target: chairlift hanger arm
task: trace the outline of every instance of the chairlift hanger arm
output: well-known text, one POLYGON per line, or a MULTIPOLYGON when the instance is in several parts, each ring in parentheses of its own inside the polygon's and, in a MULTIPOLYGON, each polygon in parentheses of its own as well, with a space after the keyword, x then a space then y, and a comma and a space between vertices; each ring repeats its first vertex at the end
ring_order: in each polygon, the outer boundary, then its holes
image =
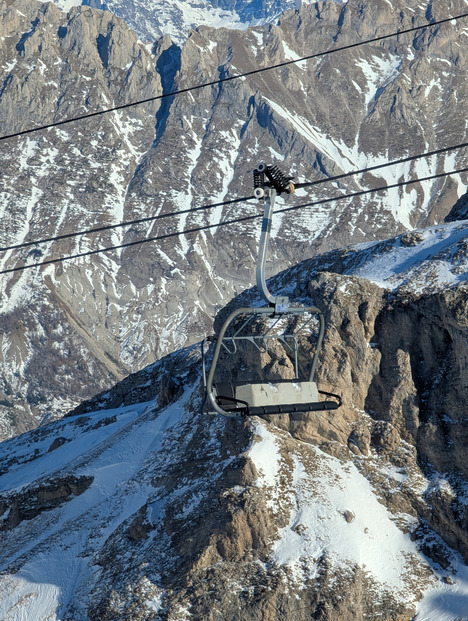
POLYGON ((265 265, 272 223, 272 218, 276 196, 284 192, 290 194, 294 192, 294 186, 291 181, 294 177, 287 177, 281 172, 277 166, 268 166, 264 163, 260 163, 254 173, 254 194, 257 198, 262 199, 266 198, 264 214, 262 225, 256 272, 256 277, 257 285, 263 298, 269 305, 274 306, 277 311, 284 310, 289 306, 289 298, 282 296, 275 296, 270 293, 266 284, 265 273, 265 265))
POLYGON ((276 195, 276 190, 272 188, 269 192, 266 200, 260 240, 259 247, 256 271, 256 279, 257 285, 264 300, 269 304, 273 306, 281 305, 283 306, 288 303, 288 299, 284 297, 280 298, 271 294, 267 287, 265 275, 265 266, 272 223, 272 217, 276 195))

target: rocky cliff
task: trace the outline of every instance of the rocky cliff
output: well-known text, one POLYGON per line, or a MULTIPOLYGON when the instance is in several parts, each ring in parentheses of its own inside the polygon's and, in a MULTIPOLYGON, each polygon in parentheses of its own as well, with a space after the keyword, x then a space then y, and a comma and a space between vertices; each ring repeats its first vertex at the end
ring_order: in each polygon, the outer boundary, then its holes
MULTIPOLYGON (((140 218, 173 213, 252 194, 252 171, 260 160, 275 162, 300 181, 319 180, 340 173, 464 141, 465 137, 466 65, 464 58, 465 20, 458 21, 272 71, 19 138, 2 142, 1 243, 3 247, 140 218)), ((32 427, 45 417, 53 417, 168 352, 194 342, 211 330, 212 318, 227 301, 251 284, 259 232, 258 222, 216 227, 222 221, 261 212, 261 206, 250 201, 176 216, 0 253, 1 270, 207 225, 212 229, 1 276, 1 437, 32 427)), ((4 134, 129 102, 344 45, 464 11, 464 4, 433 2, 429 13, 386 2, 317 3, 283 15, 278 24, 237 31, 201 27, 179 48, 166 36, 153 46, 141 43, 125 23, 109 13, 88 7, 74 7, 67 15, 52 4, 21 0, 7 0, 1 15, 0 75, 0 121, 4 134)), ((323 204, 276 217, 269 274, 316 254, 351 243, 383 239, 414 227, 442 221, 465 190, 465 174, 443 177, 404 188, 323 204)), ((297 193, 288 200, 288 207, 465 166, 464 149, 297 193)))
MULTIPOLYGON (((302 263, 271 281, 271 289, 287 289, 296 300, 319 305, 326 312, 327 328, 318 376, 321 387, 339 391, 345 404, 335 412, 234 420, 200 414, 203 397, 198 346, 171 354, 62 419, 3 443, 4 459, 0 481, 0 528, 8 535, 2 552, 0 609, 3 617, 36 619, 288 619, 426 621, 463 618, 468 600, 467 482, 465 433, 467 341, 466 286, 466 223, 449 224, 375 244, 334 252, 302 263), (366 270, 374 275, 374 283, 365 276, 366 270)), ((286 353, 272 349, 269 362, 287 374, 288 364, 286 353)), ((235 304, 258 302, 256 291, 244 293, 235 304)), ((242 368, 237 364, 232 367, 233 378, 242 368)))

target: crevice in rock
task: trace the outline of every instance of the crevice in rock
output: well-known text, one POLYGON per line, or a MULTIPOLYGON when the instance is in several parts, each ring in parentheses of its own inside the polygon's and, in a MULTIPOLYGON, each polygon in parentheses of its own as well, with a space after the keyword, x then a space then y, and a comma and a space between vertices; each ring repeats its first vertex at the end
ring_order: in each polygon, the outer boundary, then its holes
POLYGON ((94 480, 94 476, 82 476, 78 477, 70 475, 62 479, 49 480, 13 495, 4 495, 0 497, 0 514, 5 516, 0 522, 0 531, 6 531, 14 529, 23 521, 33 519, 45 511, 50 511, 68 500, 73 496, 79 496, 88 489, 94 480))
POLYGON ((20 40, 16 46, 16 50, 21 54, 24 54, 25 50, 25 43, 34 33, 39 23, 39 18, 37 18, 31 22, 32 27, 31 30, 26 33, 23 34, 20 40))
POLYGON ((175 78, 181 67, 181 48, 172 42, 168 38, 164 37, 160 46, 167 45, 169 46, 161 52, 156 63, 156 70, 160 76, 164 99, 161 100, 161 105, 156 115, 156 133, 154 142, 154 146, 157 146, 165 132, 167 122, 174 97, 168 96, 175 89, 175 78))

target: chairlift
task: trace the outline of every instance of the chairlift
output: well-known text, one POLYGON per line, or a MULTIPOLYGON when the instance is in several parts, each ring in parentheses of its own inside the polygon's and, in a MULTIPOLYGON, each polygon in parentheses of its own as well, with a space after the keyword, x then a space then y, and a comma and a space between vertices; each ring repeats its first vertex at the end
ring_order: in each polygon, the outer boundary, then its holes
POLYGON ((271 166, 261 163, 254 172, 254 193, 256 198, 265 200, 265 208, 262 226, 256 272, 257 285, 267 306, 237 308, 226 318, 216 338, 212 360, 208 370, 205 352, 205 340, 202 344, 202 359, 205 390, 205 405, 208 413, 232 417, 335 410, 342 404, 339 395, 319 390, 314 380, 325 329, 324 314, 315 306, 292 306, 288 297, 271 295, 267 287, 265 277, 265 266, 275 201, 277 194, 294 192, 293 178, 284 176, 277 166, 271 166), (259 381, 253 381, 251 368, 246 371, 252 375, 245 381, 232 382, 221 378, 221 355, 234 356, 241 353, 247 346, 262 354, 273 353, 279 349, 285 354, 283 360, 289 364, 292 378, 286 379, 268 378, 264 372, 259 381), (301 362, 305 355, 300 346, 307 334, 314 337, 314 346, 309 345, 313 353, 309 357, 310 369, 308 374, 304 373, 301 362), (320 395, 324 396, 325 400, 320 400, 320 395))

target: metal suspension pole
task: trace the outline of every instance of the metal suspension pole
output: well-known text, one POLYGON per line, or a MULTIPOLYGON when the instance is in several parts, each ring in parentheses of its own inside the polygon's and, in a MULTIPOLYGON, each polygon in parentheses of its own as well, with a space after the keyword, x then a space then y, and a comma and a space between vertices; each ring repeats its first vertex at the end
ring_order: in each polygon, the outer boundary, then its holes
POLYGON ((289 307, 289 298, 282 296, 275 296, 270 293, 267 286, 265 276, 265 265, 269 242, 272 223, 272 217, 277 193, 274 188, 265 189, 265 207, 260 240, 256 271, 256 282, 263 299, 270 305, 275 307, 275 312, 285 312, 289 307))
POLYGON ((275 297, 268 291, 265 278, 265 264, 268 248, 272 222, 272 215, 274 208, 276 195, 276 191, 273 187, 266 191, 266 195, 265 206, 260 239, 256 271, 256 279, 257 285, 263 297, 267 303, 274 305, 276 301, 275 297))

